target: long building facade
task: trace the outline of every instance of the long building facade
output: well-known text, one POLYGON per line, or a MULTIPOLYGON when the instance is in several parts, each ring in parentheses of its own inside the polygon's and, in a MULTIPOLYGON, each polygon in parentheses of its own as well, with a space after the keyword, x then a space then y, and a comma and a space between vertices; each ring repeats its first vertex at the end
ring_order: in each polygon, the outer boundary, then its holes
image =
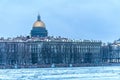
POLYGON ((0 65, 16 65, 14 64, 21 65, 43 65, 50 64, 48 65, 55 64, 77 64, 90 63, 99 64, 101 61, 101 42, 99 41, 90 41, 86 40, 82 41, 76 41, 66 40, 62 41, 62 39, 56 40, 43 40, 39 39, 29 40, 29 39, 25 41, 0 41, 0 65))

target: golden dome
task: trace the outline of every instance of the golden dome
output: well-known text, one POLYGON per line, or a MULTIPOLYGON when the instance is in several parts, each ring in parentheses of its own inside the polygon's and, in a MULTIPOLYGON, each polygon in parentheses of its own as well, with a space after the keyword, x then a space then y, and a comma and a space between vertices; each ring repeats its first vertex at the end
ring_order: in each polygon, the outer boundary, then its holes
POLYGON ((33 25, 33 27, 45 27, 45 26, 44 22, 40 21, 36 21, 33 25))
POLYGON ((41 21, 40 15, 37 16, 37 20, 33 25, 33 27, 45 27, 45 25, 43 21, 41 21))

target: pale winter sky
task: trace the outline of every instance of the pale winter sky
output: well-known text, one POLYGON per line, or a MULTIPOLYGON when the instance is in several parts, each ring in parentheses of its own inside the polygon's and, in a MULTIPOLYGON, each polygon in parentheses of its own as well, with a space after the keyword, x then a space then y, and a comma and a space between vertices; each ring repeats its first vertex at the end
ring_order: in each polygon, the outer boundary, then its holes
POLYGON ((85 39, 100 40, 104 42, 111 42, 119 38, 120 38, 120 0, 0 0, 0 37, 16 37, 17 35, 21 35, 25 36, 30 34, 30 31, 32 28, 33 23, 36 21, 36 16, 37 18, 38 13, 40 13, 42 21, 46 24, 46 27, 48 31, 50 36, 60 36, 69 38, 74 39, 85 39))

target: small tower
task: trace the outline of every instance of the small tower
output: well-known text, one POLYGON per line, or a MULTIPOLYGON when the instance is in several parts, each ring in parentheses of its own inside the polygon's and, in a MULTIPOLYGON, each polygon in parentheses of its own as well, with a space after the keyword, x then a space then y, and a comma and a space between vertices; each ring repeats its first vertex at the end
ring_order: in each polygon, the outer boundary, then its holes
POLYGON ((33 25, 31 32, 31 37, 47 37, 48 35, 48 31, 46 29, 45 25, 43 21, 41 21, 41 18, 39 14, 38 13, 37 20, 33 25))

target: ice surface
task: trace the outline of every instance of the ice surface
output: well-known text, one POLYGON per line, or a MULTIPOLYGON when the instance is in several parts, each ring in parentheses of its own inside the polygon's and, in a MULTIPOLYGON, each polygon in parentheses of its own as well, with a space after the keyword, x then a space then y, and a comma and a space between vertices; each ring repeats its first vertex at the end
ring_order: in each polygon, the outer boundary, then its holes
POLYGON ((120 80, 120 66, 112 66, 110 67, 78 67, 62 68, 41 68, 25 69, 0 69, 0 80, 120 80))

